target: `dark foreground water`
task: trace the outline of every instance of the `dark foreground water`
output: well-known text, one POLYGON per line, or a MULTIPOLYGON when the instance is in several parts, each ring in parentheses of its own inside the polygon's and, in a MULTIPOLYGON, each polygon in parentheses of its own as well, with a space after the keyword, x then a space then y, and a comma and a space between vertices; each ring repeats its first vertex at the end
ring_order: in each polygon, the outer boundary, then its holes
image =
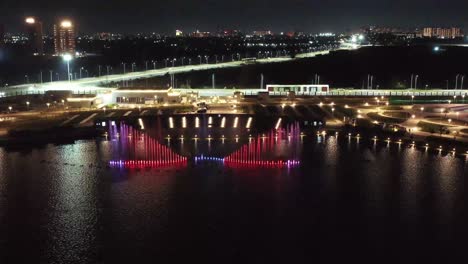
POLYGON ((15 150, 0 149, 0 263, 246 263, 269 263, 273 262, 294 263, 334 262, 340 260, 344 263, 375 262, 407 262, 418 263, 428 260, 451 264, 454 259, 464 257, 466 242, 464 190, 467 163, 464 158, 435 154, 405 147, 379 145, 375 146, 328 137, 322 142, 313 138, 305 140, 301 153, 302 165, 296 168, 253 168, 225 166, 219 162, 202 162, 159 169, 128 169, 110 168, 107 164, 115 153, 115 141, 80 141, 74 144, 15 150))

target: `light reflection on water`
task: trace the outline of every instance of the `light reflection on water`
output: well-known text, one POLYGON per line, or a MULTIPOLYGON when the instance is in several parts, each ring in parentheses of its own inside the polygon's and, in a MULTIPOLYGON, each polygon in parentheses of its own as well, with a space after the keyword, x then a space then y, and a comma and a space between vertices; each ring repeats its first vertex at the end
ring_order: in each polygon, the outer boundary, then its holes
MULTIPOLYGON (((343 137, 328 136, 317 141, 315 137, 305 140, 302 148, 302 165, 298 168, 234 168, 208 162, 171 167, 147 169, 131 169, 109 168, 106 163, 124 150, 113 141, 80 141, 74 144, 10 151, 0 148, 0 257, 13 256, 24 263, 39 260, 49 263, 93 262, 105 260, 133 260, 149 256, 166 257, 180 250, 209 246, 217 249, 220 255, 229 256, 235 251, 260 243, 267 244, 268 249, 275 249, 284 239, 292 245, 281 249, 291 253, 293 245, 299 248, 301 239, 316 241, 326 238, 342 241, 358 237, 372 244, 394 247, 398 241, 422 241, 429 238, 449 241, 458 230, 456 225, 461 209, 466 162, 459 158, 435 155, 411 148, 381 145, 370 145, 343 137), (21 254, 25 248, 31 248, 30 254, 21 254)), ((198 142, 197 151, 223 149, 221 142, 198 142)), ((194 143, 186 141, 184 147, 190 149, 194 143)))

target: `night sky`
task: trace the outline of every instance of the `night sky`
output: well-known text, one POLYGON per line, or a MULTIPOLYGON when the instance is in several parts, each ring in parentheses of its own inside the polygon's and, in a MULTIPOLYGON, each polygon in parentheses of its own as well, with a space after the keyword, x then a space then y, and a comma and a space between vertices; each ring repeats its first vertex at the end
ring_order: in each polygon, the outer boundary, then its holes
POLYGON ((20 31, 24 16, 30 15, 39 17, 44 23, 45 31, 49 30, 54 19, 66 16, 72 18, 79 26, 79 32, 118 32, 125 33, 148 32, 173 33, 175 29, 181 29, 188 32, 197 29, 208 31, 227 28, 238 29, 245 31, 269 29, 277 32, 284 31, 324 32, 329 31, 340 32, 356 29, 364 25, 401 26, 405 27, 426 26, 450 26, 454 25, 468 28, 468 0, 462 0, 307 0, 193 0, 83 0, 79 1, 55 0, 1 0, 0 5, 0 22, 6 25, 7 31, 20 31))

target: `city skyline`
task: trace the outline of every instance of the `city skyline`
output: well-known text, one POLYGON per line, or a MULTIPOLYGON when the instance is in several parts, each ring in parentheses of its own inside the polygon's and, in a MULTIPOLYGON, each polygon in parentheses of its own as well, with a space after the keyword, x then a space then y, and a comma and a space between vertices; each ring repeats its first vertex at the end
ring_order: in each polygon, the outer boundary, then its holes
MULTIPOLYGON (((52 25, 54 21, 66 18, 70 18, 80 25, 78 31, 85 33, 96 32, 119 32, 123 33, 156 32, 164 34, 174 33, 177 28, 186 31, 213 31, 229 28, 243 31, 270 30, 277 32, 302 31, 307 32, 344 32, 357 29, 364 25, 409 26, 413 27, 434 26, 458 26, 466 30, 468 20, 462 12, 468 8, 468 2, 457 0, 443 2, 418 0, 408 3, 401 1, 381 1, 377 3, 369 0, 360 0, 350 3, 343 1, 336 1, 332 3, 323 1, 309 2, 296 0, 292 2, 268 1, 237 1, 233 3, 224 3, 208 2, 198 3, 193 1, 179 0, 155 3, 145 0, 137 0, 131 7, 125 1, 112 1, 112 12, 105 3, 97 3, 87 0, 81 1, 79 6, 73 6, 66 2, 49 1, 48 9, 32 1, 4 3, 0 4, 0 24, 5 24, 8 32, 20 31, 19 21, 28 16, 40 17, 45 25, 52 25)), ((50 27, 46 27, 45 31, 51 31, 50 27)))

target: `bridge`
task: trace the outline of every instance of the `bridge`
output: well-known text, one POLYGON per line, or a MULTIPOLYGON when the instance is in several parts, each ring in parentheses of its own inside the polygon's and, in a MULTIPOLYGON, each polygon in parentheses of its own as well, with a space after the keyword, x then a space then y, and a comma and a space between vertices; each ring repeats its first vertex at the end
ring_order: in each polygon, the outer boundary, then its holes
MULTIPOLYGON (((92 93, 96 94, 108 92, 118 88, 111 86, 119 82, 164 76, 168 74, 177 74, 194 71, 199 71, 220 69, 241 67, 247 63, 241 60, 236 61, 208 64, 188 65, 134 72, 130 72, 123 74, 108 75, 97 77, 86 78, 75 80, 25 84, 14 86, 6 87, 0 90, 0 97, 6 97, 33 94, 42 94, 48 91, 71 91, 75 94, 81 94, 92 93)), ((332 50, 324 50, 309 53, 299 54, 296 58, 286 57, 276 57, 257 59, 256 62, 262 64, 283 62, 329 54, 332 50)))

